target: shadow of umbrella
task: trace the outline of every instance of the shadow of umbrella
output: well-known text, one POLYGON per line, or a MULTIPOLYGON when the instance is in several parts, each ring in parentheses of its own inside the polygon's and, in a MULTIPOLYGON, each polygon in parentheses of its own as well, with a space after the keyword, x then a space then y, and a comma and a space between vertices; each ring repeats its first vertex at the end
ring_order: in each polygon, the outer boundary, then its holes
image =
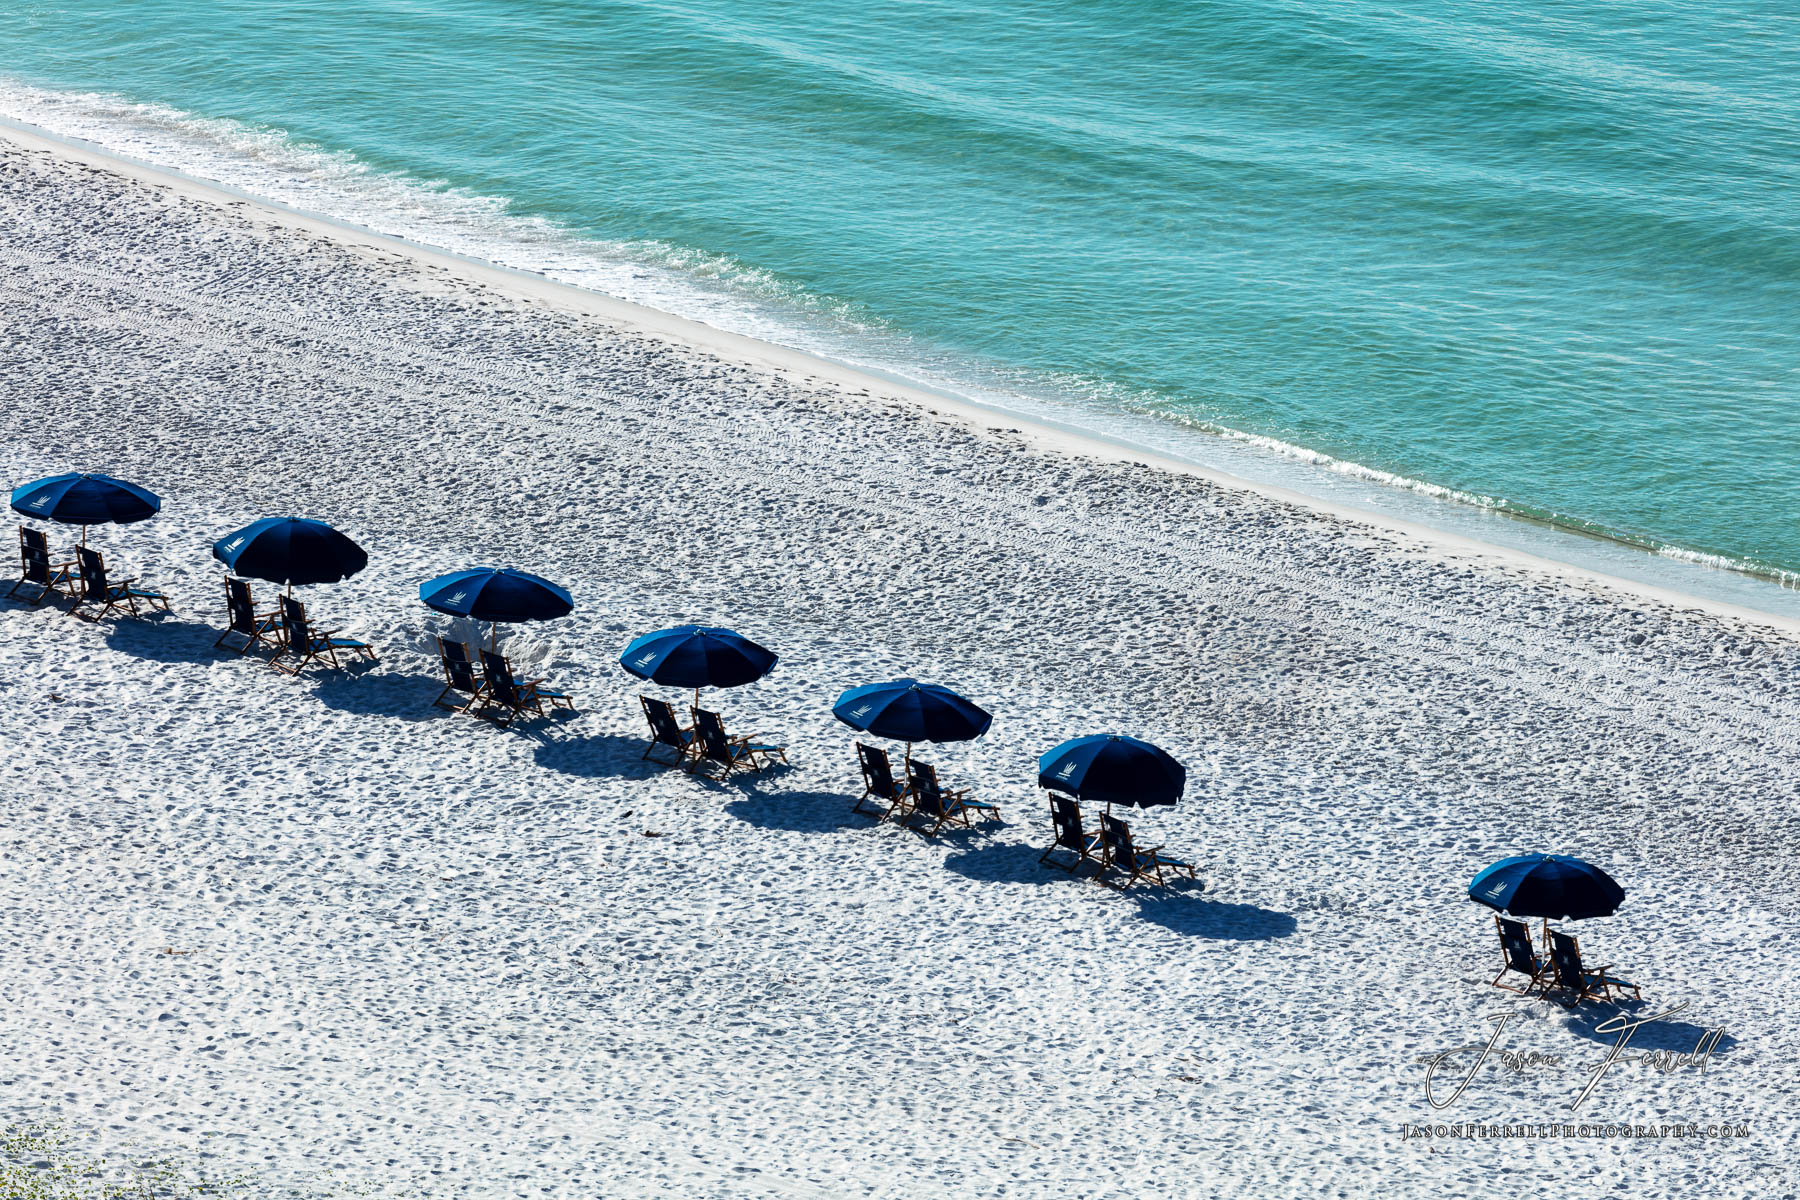
POLYGON ((442 679, 422 674, 378 671, 378 664, 358 661, 338 670, 309 669, 306 675, 314 684, 314 695, 327 707, 352 714, 390 717, 413 721, 424 720, 436 715, 450 715, 446 711, 432 707, 430 701, 442 687, 442 679))
MULTIPOLYGON (((1626 1052, 1632 1054, 1654 1051, 1682 1055, 1692 1054, 1708 1044, 1714 1054, 1727 1052, 1737 1045, 1737 1039, 1721 1031, 1721 1026, 1706 1026, 1682 1019, 1684 1011, 1632 1028, 1626 1052)), ((1598 1028, 1622 1015, 1630 1022, 1642 1021, 1668 1012, 1674 1005, 1629 999, 1613 1004, 1586 1004, 1568 1013, 1563 1022, 1565 1028, 1577 1036, 1608 1046, 1616 1044, 1624 1031, 1616 1027, 1603 1032, 1598 1028)))
MULTIPOLYGON (((1043 848, 1010 841, 950 854, 943 863, 948 870, 975 881, 1032 884, 1068 884, 1071 880, 1070 874, 1039 862, 1043 848)), ((1094 867, 1084 863, 1077 872, 1073 880, 1093 888, 1094 867)))
POLYGON ((834 833, 842 830, 871 827, 873 822, 852 812, 853 797, 837 792, 813 791, 807 792, 763 791, 745 785, 742 797, 727 804, 724 810, 745 822, 763 829, 807 833, 834 833))
MULTIPOLYGON (((109 622, 104 641, 110 649, 149 661, 164 663, 221 661, 239 657, 236 653, 213 645, 221 632, 220 628, 159 613, 157 617, 123 618, 109 622)), ((259 661, 268 661, 265 655, 259 661)))
POLYGON ((623 778, 646 779, 670 768, 642 757, 647 738, 602 734, 540 742, 533 753, 538 766, 563 774, 583 778, 623 778))
POLYGON ((1201 883, 1182 879, 1177 883, 1155 892, 1133 889, 1131 894, 1143 919, 1183 935, 1210 940, 1264 941, 1291 936, 1298 928, 1293 914, 1264 908, 1253 904, 1222 902, 1203 898, 1201 883))

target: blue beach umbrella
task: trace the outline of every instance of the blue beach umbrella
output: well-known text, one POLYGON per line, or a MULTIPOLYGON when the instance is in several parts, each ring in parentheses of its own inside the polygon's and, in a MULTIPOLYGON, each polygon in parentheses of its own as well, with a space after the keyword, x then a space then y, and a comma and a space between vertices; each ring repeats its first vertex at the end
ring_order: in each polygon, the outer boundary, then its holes
POLYGON ((1477 902, 1516 917, 1552 919, 1582 919, 1613 914, 1624 900, 1624 889, 1604 871, 1580 858, 1543 854, 1532 854, 1506 858, 1489 866, 1476 875, 1469 885, 1468 896, 1477 902))
POLYGON ((557 619, 573 611, 573 601, 568 591, 547 579, 511 568, 472 568, 445 574, 420 585, 419 594, 422 602, 438 611, 490 622, 490 645, 494 642, 493 623, 557 619))
POLYGON ((777 664, 776 654, 730 629, 684 625, 643 635, 630 643, 620 658, 621 666, 632 675, 663 686, 694 689, 696 706, 701 687, 739 687, 764 677, 777 664))
POLYGON ((948 688, 906 678, 848 689, 839 698, 832 708, 834 716, 852 728, 884 738, 907 743, 907 760, 913 743, 922 741, 943 742, 972 740, 986 731, 992 723, 992 715, 948 688))
POLYGON ((1184 792, 1187 769, 1161 749, 1149 743, 1122 735, 1091 735, 1068 740, 1040 757, 1039 786, 1071 794, 1086 802, 1133 806, 1174 805, 1184 792))
POLYGON ((15 489, 11 494, 11 508, 25 515, 58 522, 83 525, 82 544, 86 542, 86 526, 107 523, 130 523, 149 519, 160 510, 161 499, 142 487, 101 474, 70 473, 42 479, 15 489))
POLYGON ((367 563, 367 554, 350 538, 321 521, 295 518, 263 518, 221 539, 213 545, 212 554, 236 574, 291 586, 335 582, 359 572, 367 563))

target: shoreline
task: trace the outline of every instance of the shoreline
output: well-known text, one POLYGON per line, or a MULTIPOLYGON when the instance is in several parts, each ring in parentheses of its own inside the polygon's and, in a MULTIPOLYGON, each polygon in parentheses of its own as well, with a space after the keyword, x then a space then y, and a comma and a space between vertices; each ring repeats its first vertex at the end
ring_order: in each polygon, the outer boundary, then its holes
MULTIPOLYGON (((827 382, 848 392, 904 403, 976 429, 1014 432, 1042 451, 1134 464, 1192 477, 1358 525, 1420 539, 1442 554, 1456 559, 1493 561, 1568 584, 1621 592, 1637 598, 1800 634, 1800 618, 1715 599, 1553 558, 1389 514, 1373 512, 1276 484, 1249 479, 1120 437, 1066 425, 1038 415, 1015 412, 727 330, 520 269, 504 266, 252 195, 230 186, 137 160, 91 143, 0 117, 0 139, 221 207, 248 207, 273 222, 345 245, 404 257, 420 265, 455 273, 518 299, 677 343, 725 361, 772 371, 786 379, 827 382)), ((1495 517, 1550 528, 1571 537, 1595 537, 1523 516, 1496 511, 1495 517)), ((1653 558, 1656 552, 1619 542, 1619 546, 1653 558)), ((1696 564, 1698 570, 1726 571, 1696 564)))

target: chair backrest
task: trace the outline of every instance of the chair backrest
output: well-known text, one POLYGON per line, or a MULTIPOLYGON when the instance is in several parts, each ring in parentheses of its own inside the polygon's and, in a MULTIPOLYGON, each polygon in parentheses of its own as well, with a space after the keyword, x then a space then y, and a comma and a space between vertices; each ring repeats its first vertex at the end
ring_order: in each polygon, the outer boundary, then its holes
POLYGON ((696 733, 700 740, 703 758, 726 763, 734 762, 721 717, 718 713, 692 708, 696 733))
POLYGON ((1072 797, 1051 793, 1050 799, 1056 844, 1084 854, 1087 848, 1080 810, 1077 802, 1072 797))
POLYGON ((933 766, 913 758, 908 765, 909 779, 912 786, 915 807, 932 816, 943 816, 945 812, 945 802, 933 766))
POLYGON ((47 539, 43 532, 21 525, 19 532, 22 566, 22 578, 26 581, 48 587, 50 582, 49 555, 47 539))
POLYGON ((303 604, 292 596, 283 595, 280 600, 285 636, 289 646, 305 651, 311 646, 312 639, 309 625, 303 604))
POLYGON ((1497 917, 1496 920, 1508 966, 1513 970, 1529 976, 1536 974, 1541 967, 1531 940, 1529 929, 1522 923, 1497 917))
POLYGON ((248 583, 229 576, 225 579, 230 629, 245 635, 256 634, 257 626, 252 599, 248 583))
POLYGON ((1115 863, 1122 862, 1129 866, 1136 865, 1136 853, 1130 828, 1126 822, 1109 814, 1103 814, 1101 818, 1101 837, 1108 854, 1115 863))
POLYGON ((459 640, 447 638, 440 635, 437 639, 439 645, 441 661, 447 684, 454 689, 473 695, 477 690, 472 663, 468 656, 466 644, 459 640))
POLYGON ((522 704, 511 668, 505 657, 494 651, 484 649, 479 652, 484 676, 490 694, 503 703, 515 707, 522 704))
POLYGON ((898 791, 893 777, 890 761, 885 750, 857 742, 856 746, 860 765, 868 792, 891 800, 898 791))
POLYGON ((108 593, 106 574, 103 560, 99 552, 87 547, 78 547, 77 553, 82 579, 82 590, 84 598, 103 599, 108 593))
POLYGON ((640 701, 653 732, 653 742, 685 750, 686 745, 673 708, 667 701, 640 695, 640 701))
POLYGON ((1576 939, 1560 932, 1550 930, 1551 958, 1555 968, 1558 983, 1562 986, 1579 992, 1586 990, 1586 974, 1583 968, 1576 939))

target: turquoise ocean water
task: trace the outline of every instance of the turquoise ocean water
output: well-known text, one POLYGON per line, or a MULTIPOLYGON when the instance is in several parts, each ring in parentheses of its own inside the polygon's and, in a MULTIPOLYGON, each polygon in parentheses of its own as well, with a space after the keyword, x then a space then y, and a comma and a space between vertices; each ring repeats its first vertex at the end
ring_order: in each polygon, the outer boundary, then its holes
POLYGON ((1195 429, 1365 481, 1548 518, 1676 555, 1800 577, 1800 10, 1789 3, 1609 2, 1170 3, 728 0, 375 0, 299 3, 271 0, 26 0, 0 8, 0 114, 295 204, 1028 410, 1071 412, 1102 429, 1128 409, 1141 429, 1195 429))

